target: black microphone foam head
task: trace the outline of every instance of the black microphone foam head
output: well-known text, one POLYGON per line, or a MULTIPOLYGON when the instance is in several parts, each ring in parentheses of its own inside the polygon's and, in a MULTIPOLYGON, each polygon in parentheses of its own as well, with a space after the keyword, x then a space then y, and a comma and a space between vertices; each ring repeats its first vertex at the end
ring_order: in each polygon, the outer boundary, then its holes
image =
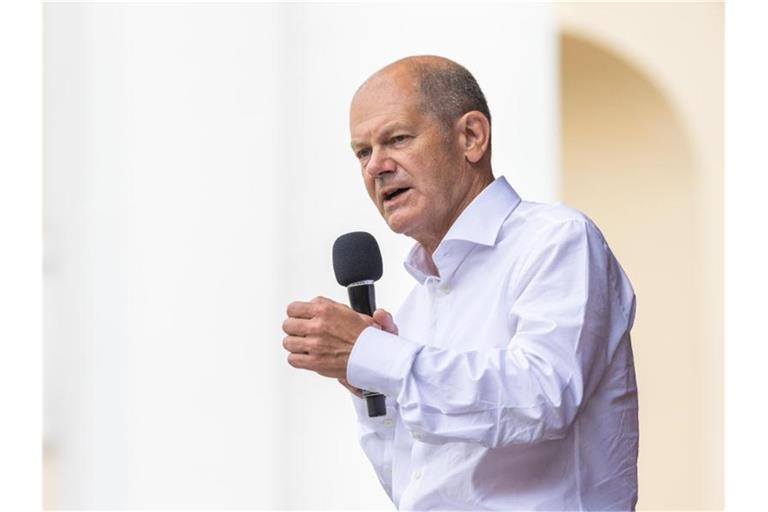
POLYGON ((381 278, 383 270, 380 250, 375 238, 368 232, 350 232, 337 238, 333 245, 333 265, 336 278, 339 284, 346 286, 356 282, 370 280, 375 281, 381 278))

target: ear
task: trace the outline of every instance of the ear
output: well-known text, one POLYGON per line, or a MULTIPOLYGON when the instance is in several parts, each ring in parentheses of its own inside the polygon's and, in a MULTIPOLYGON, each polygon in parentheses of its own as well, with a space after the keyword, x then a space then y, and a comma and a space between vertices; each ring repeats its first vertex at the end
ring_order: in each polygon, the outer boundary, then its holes
POLYGON ((460 134, 460 143, 465 156, 470 163, 475 164, 479 162, 488 151, 490 140, 490 124, 485 115, 478 111, 471 111, 464 114, 457 123, 460 134))

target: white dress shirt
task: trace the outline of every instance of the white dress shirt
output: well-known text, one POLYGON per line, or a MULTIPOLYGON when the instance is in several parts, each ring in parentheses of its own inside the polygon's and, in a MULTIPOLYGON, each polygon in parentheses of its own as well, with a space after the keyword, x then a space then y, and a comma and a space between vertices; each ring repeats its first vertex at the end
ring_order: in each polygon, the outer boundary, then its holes
POLYGON ((352 396, 358 415, 361 445, 393 503, 401 510, 632 510, 637 500, 638 403, 630 335, 635 309, 635 296, 628 280, 597 227, 583 214, 569 207, 522 201, 502 176, 485 188, 461 214, 432 255, 439 275, 429 273, 424 247, 416 243, 404 265, 418 282, 395 316, 399 336, 369 327, 358 338, 348 361, 347 379, 353 386, 386 394, 387 416, 368 418, 364 400, 352 396))

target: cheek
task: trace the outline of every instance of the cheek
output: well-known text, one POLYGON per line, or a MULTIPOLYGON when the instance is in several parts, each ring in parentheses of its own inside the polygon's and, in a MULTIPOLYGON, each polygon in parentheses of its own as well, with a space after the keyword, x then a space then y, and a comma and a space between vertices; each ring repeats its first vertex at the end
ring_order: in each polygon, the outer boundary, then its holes
POLYGON ((378 209, 379 207, 376 201, 375 190, 375 182, 373 178, 364 177, 364 183, 365 187, 370 199, 375 204, 378 209))
POLYGON ((434 206, 439 206, 443 198, 444 183, 440 181, 440 178, 432 175, 424 175, 421 180, 420 187, 420 193, 419 195, 422 200, 430 203, 434 203, 434 206))

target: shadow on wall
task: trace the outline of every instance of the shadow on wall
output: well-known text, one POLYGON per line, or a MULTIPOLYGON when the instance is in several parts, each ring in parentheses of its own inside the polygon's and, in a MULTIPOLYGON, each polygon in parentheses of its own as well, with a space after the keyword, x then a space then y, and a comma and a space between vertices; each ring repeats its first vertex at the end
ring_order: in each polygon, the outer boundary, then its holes
POLYGON ((700 207, 697 200, 695 161, 683 122, 661 90, 638 68, 619 55, 576 34, 564 33, 560 37, 561 70, 562 198, 568 204, 584 211, 597 222, 632 282, 639 300, 633 336, 640 403, 639 509, 711 509, 718 504, 703 502, 702 489, 708 484, 706 465, 717 459, 712 454, 721 447, 707 446, 700 427, 706 416, 707 402, 699 384, 708 377, 698 356, 697 345, 702 340, 698 319, 704 298, 701 288, 703 242, 696 236, 700 207))

